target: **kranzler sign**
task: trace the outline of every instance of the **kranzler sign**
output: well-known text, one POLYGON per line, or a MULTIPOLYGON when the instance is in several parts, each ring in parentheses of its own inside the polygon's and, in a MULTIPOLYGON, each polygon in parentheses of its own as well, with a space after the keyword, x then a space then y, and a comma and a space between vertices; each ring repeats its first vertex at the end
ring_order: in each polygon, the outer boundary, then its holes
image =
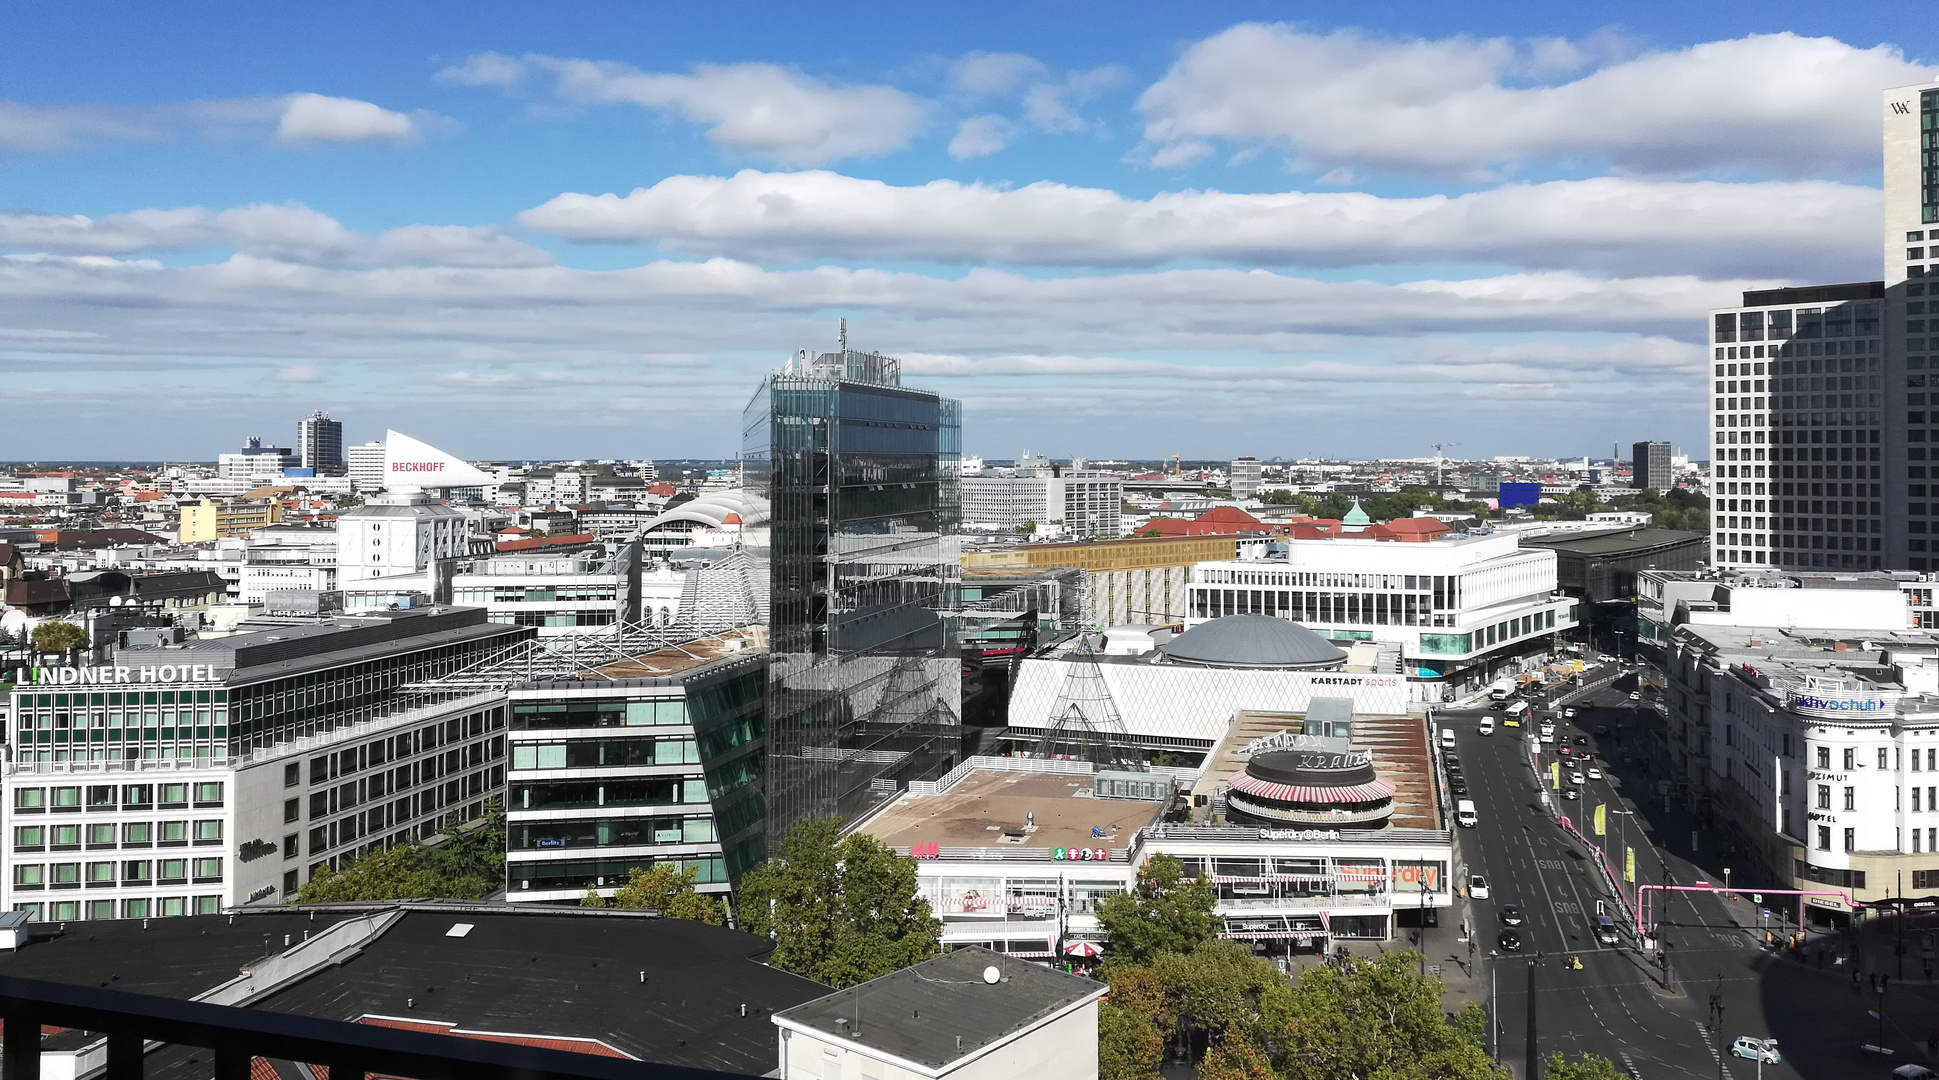
POLYGON ((205 664, 163 664, 131 666, 52 667, 33 667, 16 669, 14 680, 17 685, 67 686, 72 685, 118 685, 144 683, 205 683, 218 681, 217 667, 205 664))

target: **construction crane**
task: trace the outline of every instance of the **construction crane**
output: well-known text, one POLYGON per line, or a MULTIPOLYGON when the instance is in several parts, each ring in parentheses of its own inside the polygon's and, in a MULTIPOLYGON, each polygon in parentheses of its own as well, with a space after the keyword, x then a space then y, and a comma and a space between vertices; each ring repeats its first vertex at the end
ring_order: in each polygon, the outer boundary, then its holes
POLYGON ((1181 476, 1180 455, 1176 453, 1172 455, 1173 465, 1173 470, 1172 475, 1175 477, 1181 476))
POLYGON ((1436 484, 1437 490, 1443 486, 1443 476, 1445 457, 1443 452, 1445 448, 1462 445, 1457 442, 1442 442, 1429 445, 1437 451, 1437 463, 1436 484))

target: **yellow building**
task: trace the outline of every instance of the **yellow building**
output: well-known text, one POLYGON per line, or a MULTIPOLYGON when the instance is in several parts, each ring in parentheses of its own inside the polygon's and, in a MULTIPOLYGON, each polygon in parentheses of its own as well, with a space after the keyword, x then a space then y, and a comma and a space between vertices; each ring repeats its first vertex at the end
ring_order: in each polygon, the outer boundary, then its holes
POLYGON ((182 507, 180 516, 179 543, 192 543, 245 535, 256 529, 283 522, 283 505, 275 499, 221 503, 205 498, 201 503, 182 507))
POLYGON ((1157 623, 1182 621, 1186 615, 1187 578, 1190 567, 1198 562, 1232 560, 1238 557, 1236 536, 1198 536, 1167 538, 1141 538, 1083 543, 1024 545, 1013 549, 965 552, 961 561, 965 569, 1039 569, 1074 566, 1087 571, 1089 590, 1087 599, 1091 622, 1101 626, 1129 623, 1157 623))

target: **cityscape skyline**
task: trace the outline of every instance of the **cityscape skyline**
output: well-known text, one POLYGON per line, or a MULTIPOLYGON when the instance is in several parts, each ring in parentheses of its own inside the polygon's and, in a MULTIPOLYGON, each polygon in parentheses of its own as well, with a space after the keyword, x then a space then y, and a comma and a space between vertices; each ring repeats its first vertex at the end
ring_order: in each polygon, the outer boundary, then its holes
POLYGON ((782 12, 758 34, 691 12, 649 31, 613 10, 609 31, 543 26, 508 8, 460 19, 410 18, 375 52, 365 33, 288 21, 203 35, 130 9, 103 32, 117 64, 48 62, 85 17, 42 12, 12 36, 0 129, 0 292, 18 420, 0 457, 193 458, 206 430, 275 428, 292 408, 356 417, 435 398, 413 430, 448 446, 494 431, 481 457, 730 455, 746 387, 847 315, 861 345, 903 357, 909 373, 965 401, 969 453, 1038 444, 1048 424, 1070 440, 1052 453, 1408 457, 1453 440, 1468 454, 1581 453, 1643 437, 1699 445, 1704 315, 1750 288, 1876 278, 1877 92, 1935 77, 1921 21, 1791 10, 1766 26, 1663 10, 1634 32, 1562 12, 1446 13, 1317 9, 1296 26, 1248 4, 1163 13, 1094 35, 1083 4, 1006 24, 929 26, 874 8, 869 36, 782 12), (1162 450, 1135 418, 1161 409, 1170 420, 1162 450), (1257 447, 1247 428, 1286 431, 1281 446, 1257 447), (1769 71, 1807 72, 1771 91, 1769 71))

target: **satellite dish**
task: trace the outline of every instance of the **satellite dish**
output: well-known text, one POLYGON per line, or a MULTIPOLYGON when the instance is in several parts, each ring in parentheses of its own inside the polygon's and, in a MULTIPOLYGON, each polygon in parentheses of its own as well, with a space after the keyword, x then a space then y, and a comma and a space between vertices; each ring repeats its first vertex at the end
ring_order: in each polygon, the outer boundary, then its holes
POLYGON ((1001 971, 999 967, 992 965, 985 968, 983 972, 983 979, 986 984, 994 985, 1001 981, 1001 971))

